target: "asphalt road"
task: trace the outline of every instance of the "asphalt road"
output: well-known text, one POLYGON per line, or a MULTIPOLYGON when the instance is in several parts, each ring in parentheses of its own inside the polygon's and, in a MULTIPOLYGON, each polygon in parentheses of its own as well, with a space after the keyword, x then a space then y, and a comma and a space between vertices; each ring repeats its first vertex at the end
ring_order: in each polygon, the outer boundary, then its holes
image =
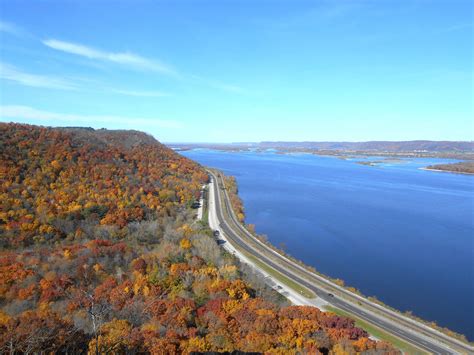
MULTIPOLYGON (((473 349, 466 345, 464 350, 463 346, 456 342, 453 347, 446 345, 450 342, 441 343, 435 337, 431 337, 421 324, 421 330, 423 333, 415 331, 413 325, 408 326, 402 322, 398 324, 393 320, 371 312, 364 309, 340 297, 336 294, 329 295, 327 290, 317 284, 321 281, 309 282, 315 277, 306 270, 305 280, 289 270, 290 267, 294 268, 294 265, 283 265, 288 264, 288 260, 282 258, 276 262, 249 245, 239 234, 236 230, 240 230, 240 232, 248 233, 238 221, 234 220, 235 216, 231 215, 230 221, 226 220, 223 213, 221 203, 221 198, 219 192, 220 184, 215 175, 211 173, 214 182, 219 183, 213 183, 217 218, 221 228, 225 235, 231 242, 274 269, 317 294, 317 296, 338 308, 345 311, 378 327, 390 334, 392 334, 417 347, 429 352, 437 354, 455 354, 460 353, 473 354, 473 349)), ((231 210, 230 203, 225 192, 224 192, 224 201, 227 211, 231 210)), ((360 299, 355 299, 353 303, 360 303, 360 299)))

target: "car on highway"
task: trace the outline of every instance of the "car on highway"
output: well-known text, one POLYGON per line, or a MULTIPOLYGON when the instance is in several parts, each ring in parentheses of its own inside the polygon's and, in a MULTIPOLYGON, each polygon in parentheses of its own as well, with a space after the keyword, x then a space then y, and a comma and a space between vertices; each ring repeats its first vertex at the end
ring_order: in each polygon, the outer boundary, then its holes
POLYGON ((334 297, 335 296, 331 293, 326 294, 330 297, 334 297))
POLYGON ((214 237, 218 237, 220 234, 221 233, 217 230, 215 230, 214 229, 213 234, 214 237))

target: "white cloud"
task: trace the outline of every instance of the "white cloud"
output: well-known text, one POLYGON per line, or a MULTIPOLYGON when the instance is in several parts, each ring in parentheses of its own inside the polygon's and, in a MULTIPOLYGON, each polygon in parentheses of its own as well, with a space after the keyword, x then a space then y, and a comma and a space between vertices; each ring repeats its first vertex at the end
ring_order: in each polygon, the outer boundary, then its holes
POLYGON ((90 47, 80 44, 62 41, 54 39, 43 40, 43 44, 53 49, 80 56, 92 59, 116 63, 136 69, 154 71, 169 75, 177 75, 174 69, 156 60, 151 60, 129 52, 116 53, 112 52, 108 52, 90 47))
POLYGON ((25 120, 46 121, 46 124, 52 124, 57 125, 66 124, 75 126, 83 124, 95 126, 98 128, 108 124, 125 127, 132 128, 141 126, 151 128, 169 128, 176 129, 184 127, 180 122, 172 120, 164 120, 152 118, 146 118, 128 117, 109 115, 82 115, 58 113, 40 110, 27 106, 5 105, 0 107, 0 119, 5 120, 25 120))
POLYGON ((76 89, 75 85, 63 79, 55 77, 25 73, 13 66, 0 62, 0 78, 6 80, 13 81, 25 86, 46 88, 64 90, 72 90, 76 89))
MULTIPOLYGON (((0 79, 12 81, 25 86, 44 88, 63 90, 79 90, 93 92, 98 90, 88 89, 81 85, 75 83, 69 80, 62 79, 57 77, 26 73, 14 66, 1 62, 0 63, 0 79)), ((144 91, 126 90, 111 88, 104 88, 100 89, 100 93, 108 92, 121 95, 137 97, 167 97, 172 95, 159 91, 144 91)), ((77 80, 81 80, 87 82, 91 81, 87 79, 76 79, 77 80)), ((98 84, 96 81, 95 84, 96 88, 98 84)))

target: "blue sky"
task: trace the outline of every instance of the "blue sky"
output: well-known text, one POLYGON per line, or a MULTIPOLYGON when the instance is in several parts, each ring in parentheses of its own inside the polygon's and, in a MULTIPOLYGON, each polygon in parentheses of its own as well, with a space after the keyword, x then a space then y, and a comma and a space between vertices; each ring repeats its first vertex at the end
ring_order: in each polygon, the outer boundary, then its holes
POLYGON ((83 126, 145 130, 163 142, 232 142, 274 140, 354 141, 431 139, 436 140, 474 140, 473 113, 473 6, 471 0, 380 0, 272 1, 266 0, 228 1, 89 1, 28 1, 0 1, 0 120, 59 126, 83 126))

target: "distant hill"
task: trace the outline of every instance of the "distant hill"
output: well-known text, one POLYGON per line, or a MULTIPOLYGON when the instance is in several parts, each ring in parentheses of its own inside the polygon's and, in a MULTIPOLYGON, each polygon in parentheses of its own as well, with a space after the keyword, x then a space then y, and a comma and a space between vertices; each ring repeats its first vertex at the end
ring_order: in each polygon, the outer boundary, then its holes
POLYGON ((420 151, 433 152, 474 152, 474 142, 470 141, 437 141, 417 140, 415 141, 379 141, 357 142, 264 142, 258 143, 255 145, 264 148, 273 148, 277 147, 294 149, 296 148, 322 150, 343 150, 366 151, 406 152, 420 151))
POLYGON ((436 141, 418 140, 416 141, 380 141, 358 142, 302 142, 280 141, 249 143, 184 143, 168 144, 168 146, 178 151, 199 148, 213 149, 227 151, 247 151, 252 150, 261 151, 271 149, 277 150, 282 153, 303 152, 321 155, 347 156, 350 155, 366 155, 408 157, 431 157, 451 159, 474 160, 474 142, 470 141, 436 141))

